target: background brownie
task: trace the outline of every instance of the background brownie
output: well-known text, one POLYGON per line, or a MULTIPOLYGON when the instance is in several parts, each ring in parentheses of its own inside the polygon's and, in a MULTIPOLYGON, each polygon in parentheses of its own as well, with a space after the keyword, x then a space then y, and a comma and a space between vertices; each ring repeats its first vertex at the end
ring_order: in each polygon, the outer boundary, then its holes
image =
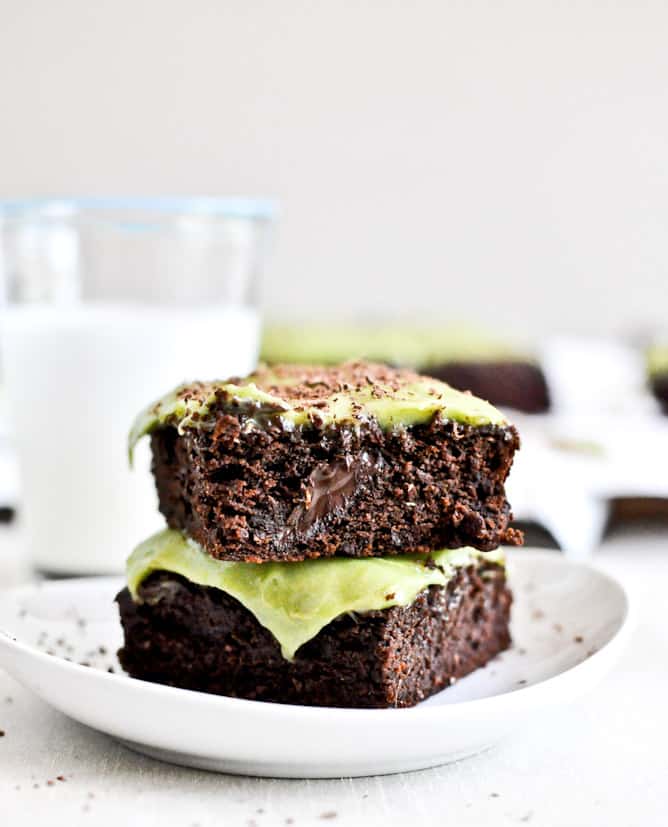
POLYGON ((548 387, 543 371, 538 364, 528 361, 475 361, 471 360, 436 363, 422 368, 426 373, 457 388, 470 390, 473 394, 502 407, 507 407, 533 414, 546 412, 550 406, 548 387))
MULTIPOLYGON (((216 558, 254 562, 269 560, 295 561, 311 557, 339 555, 358 557, 471 546, 485 551, 521 541, 521 535, 510 527, 511 514, 503 486, 519 443, 517 432, 492 408, 495 424, 468 424, 431 413, 424 424, 386 428, 362 411, 355 420, 331 422, 312 421, 295 428, 270 411, 257 428, 258 408, 229 407, 229 393, 221 391, 207 409, 207 426, 186 427, 164 424, 152 429, 153 467, 161 509, 170 527, 184 531, 216 558)), ((306 374, 311 404, 326 417, 325 402, 335 385, 354 391, 359 381, 375 392, 381 384, 419 380, 436 389, 445 388, 432 380, 378 366, 354 365, 341 372, 314 370, 306 374)), ((285 385, 272 386, 262 373, 253 382, 288 395, 285 385)), ((460 393, 465 404, 486 404, 460 393)), ((293 394, 303 394, 303 388, 292 389, 293 394)))
POLYGON ((467 390, 495 405, 512 408, 528 413, 542 413, 550 408, 550 399, 546 377, 538 361, 530 352, 503 338, 470 325, 447 323, 439 326, 395 324, 330 324, 270 325, 264 329, 261 358, 268 363, 291 362, 313 364, 333 364, 355 358, 365 358, 396 366, 409 367, 442 380, 461 390, 467 390))
POLYGON ((512 598, 506 586, 504 569, 494 563, 460 569, 447 586, 433 586, 419 594, 411 606, 391 608, 352 617, 347 614, 335 620, 299 649, 293 662, 285 660, 275 639, 240 603, 219 589, 199 586, 175 574, 155 571, 139 588, 140 603, 135 603, 126 588, 117 596, 126 642, 119 655, 123 667, 134 677, 180 687, 249 699, 323 706, 362 707, 403 707, 413 705, 481 666, 510 644, 508 621, 512 598))
POLYGON ((651 388, 662 409, 663 413, 668 414, 668 372, 657 374, 651 378, 651 388))
POLYGON ((660 405, 663 412, 668 415, 668 345, 664 340, 660 340, 651 345, 646 352, 647 370, 647 375, 650 388, 660 405))

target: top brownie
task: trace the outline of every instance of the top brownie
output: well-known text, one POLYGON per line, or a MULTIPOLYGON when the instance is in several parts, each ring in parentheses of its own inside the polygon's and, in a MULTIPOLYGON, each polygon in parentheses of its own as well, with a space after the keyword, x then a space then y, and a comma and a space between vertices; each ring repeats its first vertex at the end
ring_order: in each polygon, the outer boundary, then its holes
POLYGON ((185 532, 216 558, 251 562, 292 561, 337 555, 357 557, 431 551, 469 545, 481 550, 492 550, 502 543, 519 544, 522 536, 508 525, 512 517, 503 486, 520 440, 516 431, 492 405, 436 380, 380 365, 358 362, 335 367, 276 366, 260 370, 245 379, 183 385, 140 414, 130 435, 130 451, 141 436, 150 434, 160 509, 170 526, 185 532))

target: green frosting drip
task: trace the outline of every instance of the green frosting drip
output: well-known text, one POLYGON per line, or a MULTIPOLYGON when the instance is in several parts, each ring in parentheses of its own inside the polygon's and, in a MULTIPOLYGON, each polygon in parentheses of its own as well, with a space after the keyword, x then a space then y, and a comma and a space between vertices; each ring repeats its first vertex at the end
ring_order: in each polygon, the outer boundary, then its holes
POLYGON ((261 360, 271 363, 335 364, 352 359, 365 359, 421 369, 434 365, 455 362, 534 361, 533 357, 510 343, 467 325, 450 324, 440 327, 400 325, 364 325, 324 323, 320 324, 269 325, 263 332, 261 360))
POLYGON ((277 640, 286 659, 291 661, 298 649, 338 616, 352 612, 361 613, 412 604, 419 593, 431 585, 446 585, 458 567, 475 564, 482 560, 503 563, 504 557, 501 551, 482 553, 471 548, 438 551, 431 554, 357 559, 349 558, 331 558, 291 563, 272 563, 256 564, 220 561, 210 556, 196 543, 176 531, 167 529, 153 536, 136 548, 127 562, 128 585, 134 599, 138 599, 138 590, 142 581, 153 571, 166 571, 181 575, 194 583, 221 589, 244 605, 277 640))
POLYGON ((181 433, 188 427, 199 427, 209 414, 221 392, 237 403, 247 402, 266 406, 266 410, 280 410, 285 407, 283 402, 262 391, 252 383, 244 387, 222 382, 199 386, 199 393, 192 395, 183 394, 192 386, 185 384, 178 387, 147 407, 136 417, 128 437, 129 458, 132 464, 134 448, 139 439, 151 433, 157 428, 166 425, 176 425, 181 433))
POLYGON ((247 413, 249 426, 259 426, 269 418, 278 418, 289 427, 317 425, 321 427, 348 422, 352 424, 374 419, 385 431, 397 426, 409 426, 428 422, 438 413, 445 419, 475 426, 508 424, 502 414, 489 403, 436 380, 410 374, 411 379, 392 386, 378 382, 361 384, 314 399, 292 398, 288 392, 282 395, 265 391, 255 383, 261 379, 263 385, 276 389, 289 389, 297 384, 294 375, 264 371, 250 376, 243 383, 217 382, 180 386, 142 411, 136 419, 129 434, 129 453, 131 462, 134 448, 140 438, 163 426, 176 426, 181 434, 185 429, 202 427, 215 409, 247 413))

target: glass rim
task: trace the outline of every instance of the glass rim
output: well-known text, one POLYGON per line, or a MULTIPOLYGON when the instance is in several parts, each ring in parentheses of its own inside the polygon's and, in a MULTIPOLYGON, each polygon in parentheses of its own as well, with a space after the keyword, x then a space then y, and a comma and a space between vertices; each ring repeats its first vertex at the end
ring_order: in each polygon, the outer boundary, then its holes
POLYGON ((133 210, 162 213, 165 217, 181 217, 185 214, 192 218, 205 217, 270 221, 276 216, 277 208, 274 200, 267 198, 228 197, 216 196, 67 196, 48 196, 11 199, 0 199, 0 218, 64 218, 101 210, 120 213, 133 210))

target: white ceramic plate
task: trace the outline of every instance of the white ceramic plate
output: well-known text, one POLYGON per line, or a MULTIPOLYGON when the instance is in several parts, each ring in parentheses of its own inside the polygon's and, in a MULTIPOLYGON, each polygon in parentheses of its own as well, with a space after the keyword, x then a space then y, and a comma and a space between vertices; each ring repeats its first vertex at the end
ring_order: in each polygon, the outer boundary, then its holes
POLYGON ((123 584, 120 578, 81 579, 32 585, 6 592, 0 599, 0 665, 51 705, 74 719, 116 737, 135 750, 174 763, 239 774, 304 778, 352 776, 399 772, 435 766, 483 751, 536 714, 548 714, 551 705, 564 703, 592 687, 611 668, 629 631, 629 607, 626 593, 616 581, 594 569, 565 559, 557 553, 524 549, 509 554, 509 575, 515 598, 512 629, 515 646, 485 667, 415 708, 399 710, 355 710, 290 706, 220 697, 143 682, 122 675, 114 654, 122 641, 114 597, 123 584))

